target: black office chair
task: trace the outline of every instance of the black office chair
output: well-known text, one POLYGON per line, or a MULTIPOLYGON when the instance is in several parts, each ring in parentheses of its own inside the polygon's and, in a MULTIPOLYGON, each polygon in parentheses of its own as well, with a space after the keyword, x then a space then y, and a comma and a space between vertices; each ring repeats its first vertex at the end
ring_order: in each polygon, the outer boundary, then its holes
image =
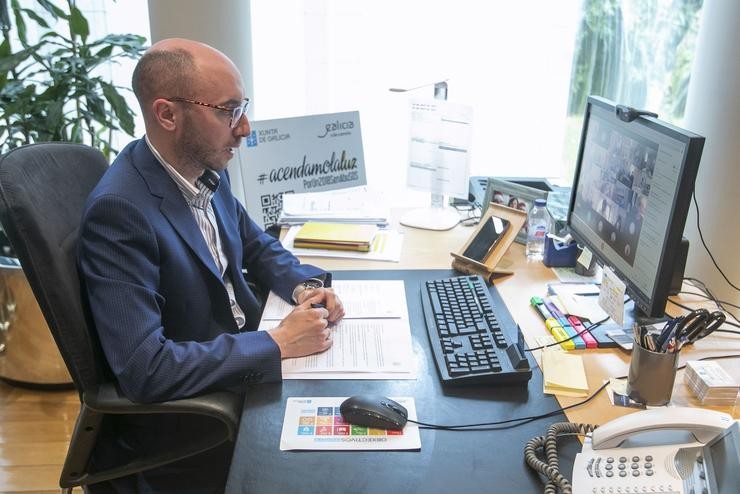
POLYGON ((77 236, 85 200, 107 168, 108 163, 100 152, 84 145, 65 143, 40 143, 17 148, 0 157, 0 220, 15 251, 80 396, 81 406, 60 478, 60 486, 68 493, 72 488, 114 479, 160 466, 206 451, 227 441, 233 441, 238 428, 241 400, 237 394, 226 392, 215 392, 192 398, 159 403, 143 404, 134 403, 122 396, 113 380, 82 299, 76 263, 77 236), (118 414, 185 414, 189 417, 200 416, 214 425, 199 437, 173 437, 166 451, 126 452, 127 461, 95 471, 90 457, 100 441, 110 441, 109 432, 100 434, 105 419, 118 414))

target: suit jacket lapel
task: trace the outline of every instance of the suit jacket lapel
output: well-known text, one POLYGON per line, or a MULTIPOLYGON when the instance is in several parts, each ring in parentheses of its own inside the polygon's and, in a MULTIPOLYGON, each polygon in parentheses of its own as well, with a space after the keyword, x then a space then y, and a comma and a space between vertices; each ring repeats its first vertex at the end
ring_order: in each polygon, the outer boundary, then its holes
POLYGON ((213 274, 220 281, 221 276, 200 230, 190 209, 177 186, 151 152, 145 140, 141 139, 135 151, 134 165, 142 175, 147 183, 152 195, 161 198, 160 210, 177 232, 181 239, 193 252, 196 256, 213 274))

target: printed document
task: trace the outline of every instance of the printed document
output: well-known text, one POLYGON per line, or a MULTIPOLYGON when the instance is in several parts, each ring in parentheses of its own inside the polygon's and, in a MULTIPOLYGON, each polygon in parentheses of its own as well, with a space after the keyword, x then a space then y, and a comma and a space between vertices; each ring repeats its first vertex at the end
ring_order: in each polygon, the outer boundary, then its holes
MULTIPOLYGON (((347 398, 339 397, 289 397, 287 400, 280 442, 280 451, 293 450, 417 450, 421 448, 419 429, 416 424, 408 422, 402 430, 388 430, 348 424, 340 414, 340 405, 347 398)), ((417 420, 414 398, 409 397, 391 397, 407 409, 410 420, 417 420)))
MULTIPOLYGON (((283 379, 416 379, 416 372, 404 284, 403 280, 335 280, 332 287, 342 300, 346 314, 344 319, 331 328, 333 344, 326 352, 303 357, 282 360, 283 379)), ((260 330, 265 330, 275 327, 294 307, 271 292, 264 309, 260 330)))

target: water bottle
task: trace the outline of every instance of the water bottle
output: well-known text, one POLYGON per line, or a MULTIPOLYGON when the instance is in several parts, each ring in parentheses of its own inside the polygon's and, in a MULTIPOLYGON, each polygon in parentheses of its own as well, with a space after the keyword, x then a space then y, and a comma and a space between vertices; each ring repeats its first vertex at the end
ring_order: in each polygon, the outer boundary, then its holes
POLYGON ((549 213, 546 207, 546 199, 535 199, 533 206, 528 212, 527 225, 527 231, 526 254, 528 260, 539 261, 543 259, 546 235, 550 230, 551 221, 549 213))

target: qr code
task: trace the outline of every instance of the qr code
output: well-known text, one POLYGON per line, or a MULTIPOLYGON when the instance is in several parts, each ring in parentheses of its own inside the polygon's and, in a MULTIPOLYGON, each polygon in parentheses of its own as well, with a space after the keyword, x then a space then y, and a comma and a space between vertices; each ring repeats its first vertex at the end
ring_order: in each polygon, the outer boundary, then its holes
POLYGON ((290 190, 277 193, 260 195, 264 228, 266 229, 275 224, 276 224, 282 211, 283 202, 282 198, 284 193, 294 193, 290 190))

